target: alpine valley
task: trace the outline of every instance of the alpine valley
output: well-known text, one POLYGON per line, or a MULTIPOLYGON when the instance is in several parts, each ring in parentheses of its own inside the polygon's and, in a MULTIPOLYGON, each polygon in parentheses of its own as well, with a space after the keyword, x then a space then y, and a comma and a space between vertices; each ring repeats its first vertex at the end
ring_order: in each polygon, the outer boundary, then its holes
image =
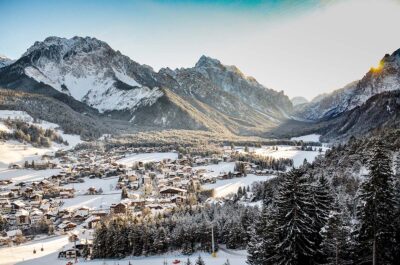
POLYGON ((372 68, 360 79, 330 93, 316 96, 311 102, 302 97, 289 98, 285 93, 265 86, 235 67, 204 55, 192 67, 175 69, 163 68, 156 71, 150 66, 135 61, 109 46, 106 42, 90 37, 49 37, 42 41, 37 41, 15 61, 0 55, 0 265, 71 264, 104 265, 108 264, 143 265, 236 265, 399 264, 400 256, 400 49, 383 56, 378 67, 372 68))
POLYGON ((93 123, 98 124, 96 130, 81 129, 88 136, 98 136, 105 133, 141 131, 169 129, 199 130, 227 134, 247 136, 295 136, 304 132, 317 132, 331 139, 341 138, 368 132, 379 125, 392 124, 391 120, 398 114, 399 104, 396 95, 400 82, 400 50, 390 55, 385 55, 381 62, 381 69, 372 69, 363 78, 329 94, 319 96, 310 102, 292 103, 285 94, 266 87, 253 78, 244 74, 236 66, 228 66, 213 58, 202 56, 192 68, 169 69, 163 68, 156 72, 150 66, 138 63, 111 48, 107 43, 90 37, 74 37, 70 39, 55 37, 49 37, 43 41, 34 43, 18 60, 12 61, 2 57, 0 67, 0 88, 21 92, 17 96, 22 100, 27 97, 31 101, 38 101, 38 106, 32 109, 24 104, 15 104, 6 98, 1 101, 2 108, 9 108, 26 111, 33 116, 59 122, 59 118, 49 115, 43 118, 39 95, 47 97, 49 102, 60 104, 76 117, 76 121, 89 119, 88 126, 93 123), (374 114, 382 113, 383 119, 363 121, 362 128, 356 123, 362 120, 360 108, 367 109, 374 108, 374 114), (109 122, 119 124, 110 129, 109 122), (293 132, 292 127, 299 129, 293 132))

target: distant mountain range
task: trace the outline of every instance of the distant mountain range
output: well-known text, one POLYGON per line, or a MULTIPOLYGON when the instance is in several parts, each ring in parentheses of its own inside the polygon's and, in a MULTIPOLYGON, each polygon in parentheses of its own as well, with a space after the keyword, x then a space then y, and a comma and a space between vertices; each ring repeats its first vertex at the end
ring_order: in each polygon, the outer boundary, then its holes
MULTIPOLYGON (((0 57, 0 88, 42 95, 53 98, 78 115, 88 115, 95 118, 92 127, 103 120, 112 121, 119 125, 118 130, 179 129, 204 130, 241 135, 262 135, 285 124, 295 123, 309 130, 313 129, 328 135, 333 126, 340 126, 338 120, 344 121, 347 116, 356 115, 355 109, 371 104, 370 97, 387 91, 400 90, 400 51, 384 56, 378 69, 371 69, 363 78, 329 94, 320 96, 309 102, 303 98, 295 98, 291 100, 283 93, 264 87, 253 78, 245 75, 236 66, 228 66, 213 58, 202 56, 194 67, 175 69, 163 68, 156 72, 149 66, 140 64, 110 47, 107 43, 93 38, 74 37, 70 39, 50 37, 41 42, 37 42, 32 46, 15 62, 4 57, 0 57)), ((0 102, 0 106, 10 106, 9 102, 0 102)), ((395 92, 384 97, 398 97, 395 92)), ((374 129, 376 124, 368 124, 368 129, 374 129)), ((356 134, 359 131, 346 129, 346 135, 350 130, 356 134)), ((291 130, 295 134, 305 130, 291 130)), ((18 104, 12 104, 13 108, 18 108, 18 104)), ((35 107, 36 113, 40 113, 39 109, 35 107)), ((355 122, 351 126, 358 126, 355 122)))
POLYGON ((294 115, 309 120, 315 120, 328 119, 339 115, 344 112, 349 111, 367 102, 368 99, 377 94, 388 91, 400 90, 400 49, 390 55, 386 54, 380 62, 379 66, 376 68, 372 68, 361 80, 355 81, 345 86, 344 88, 333 91, 332 93, 318 96, 309 103, 304 105, 298 105, 295 109, 294 115))

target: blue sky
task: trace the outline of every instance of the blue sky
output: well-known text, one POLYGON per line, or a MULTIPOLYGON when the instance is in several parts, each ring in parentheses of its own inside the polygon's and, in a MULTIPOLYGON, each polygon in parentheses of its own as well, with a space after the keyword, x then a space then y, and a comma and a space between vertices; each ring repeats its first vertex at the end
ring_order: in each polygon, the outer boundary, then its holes
POLYGON ((304 96, 310 99, 318 94, 342 87, 349 82, 362 77, 370 67, 377 64, 380 58, 400 47, 400 34, 396 34, 400 19, 400 2, 396 0, 309 0, 299 1, 257 0, 239 1, 217 0, 148 0, 113 0, 84 1, 80 0, 57 1, 41 0, 0 0, 0 54, 16 59, 32 44, 49 36, 71 37, 76 36, 91 36, 106 41, 113 48, 122 52, 138 62, 147 64, 157 69, 168 66, 172 68, 193 66, 200 56, 204 54, 220 59, 223 63, 237 65, 245 74, 253 76, 267 87, 285 91, 290 96, 304 96))

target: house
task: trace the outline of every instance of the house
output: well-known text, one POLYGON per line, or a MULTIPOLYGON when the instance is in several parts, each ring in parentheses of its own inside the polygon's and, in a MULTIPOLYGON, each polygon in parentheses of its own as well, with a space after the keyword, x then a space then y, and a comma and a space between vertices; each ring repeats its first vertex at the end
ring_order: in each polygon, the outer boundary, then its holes
POLYGON ((63 232, 71 231, 71 230, 75 229, 77 225, 74 223, 67 220, 63 221, 59 226, 58 224, 58 229, 63 232))
POLYGON ((110 212, 113 214, 127 214, 128 212, 128 205, 125 203, 119 202, 121 203, 111 205, 110 208, 110 212))
POLYGON ((182 204, 186 202, 186 197, 178 195, 173 195, 175 196, 171 197, 171 202, 172 202, 178 205, 182 204))
POLYGON ((160 190, 160 195, 164 197, 171 197, 175 195, 179 195, 183 196, 188 192, 184 189, 179 188, 175 187, 171 187, 169 186, 160 190))
POLYGON ((33 209, 35 210, 32 210, 29 217, 31 222, 31 224, 36 224, 40 222, 42 219, 43 221, 43 212, 37 209, 33 209))
POLYGON ((22 226, 28 225, 30 224, 29 213, 28 211, 24 209, 21 209, 17 211, 15 215, 16 219, 16 223, 17 225, 22 226))

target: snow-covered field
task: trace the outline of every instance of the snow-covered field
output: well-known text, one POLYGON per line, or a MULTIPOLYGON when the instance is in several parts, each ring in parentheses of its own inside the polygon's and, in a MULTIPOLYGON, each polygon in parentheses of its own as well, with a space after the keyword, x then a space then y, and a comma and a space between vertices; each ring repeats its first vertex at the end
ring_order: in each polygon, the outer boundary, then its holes
POLYGON ((91 195, 79 195, 73 198, 69 199, 65 199, 63 200, 64 204, 62 205, 61 209, 75 209, 84 206, 86 206, 92 209, 108 209, 111 204, 120 202, 121 198, 121 194, 119 193, 115 193, 111 194, 91 195))
POLYGON ((235 163, 233 162, 220 162, 222 163, 209 165, 203 166, 198 166, 194 167, 194 170, 203 169, 207 170, 208 171, 204 174, 213 177, 217 177, 220 173, 224 173, 233 172, 234 170, 235 163))
MULTIPOLYGON (((67 236, 58 236, 42 240, 37 240, 26 243, 19 246, 15 246, 11 248, 0 248, 0 265, 18 264, 24 261, 28 263, 25 264, 52 264, 56 261, 56 256, 59 250, 64 246, 68 244, 67 236), (44 260, 51 256, 53 259, 53 261, 48 263, 41 263, 42 258, 44 260), (36 254, 33 254, 33 250, 36 250, 36 254), (42 245, 43 247, 43 251, 41 251, 42 245)), ((64 264, 67 262, 63 261, 63 263, 58 264, 64 264)))
POLYGON ((312 142, 319 142, 319 140, 321 135, 317 134, 309 134, 311 135, 307 135, 296 137, 292 137, 291 140, 294 141, 312 142))
POLYGON ((39 159, 42 155, 53 151, 53 148, 36 148, 29 144, 25 144, 15 141, 0 142, 0 168, 7 168, 10 163, 21 163, 25 160, 35 160, 39 159))
MULTIPOLYGON (((22 120, 26 122, 43 128, 44 129, 52 129, 56 131, 64 140, 68 141, 69 145, 67 146, 59 144, 53 143, 50 148, 38 148, 34 147, 30 144, 26 144, 16 141, 12 141, 0 142, 0 168, 6 168, 11 163, 20 163, 26 160, 36 160, 40 158, 43 154, 54 152, 60 149, 68 149, 72 148, 81 142, 79 135, 64 134, 62 130, 60 130, 58 125, 56 124, 44 121, 39 121, 38 123, 34 123, 34 119, 28 114, 26 112, 20 111, 0 110, 0 119, 17 119, 22 120)), ((8 132, 12 131, 0 121, 0 130, 8 132)))
POLYGON ((274 175, 260 176, 252 174, 248 174, 246 177, 236 178, 223 180, 219 180, 215 183, 211 184, 207 184, 203 186, 204 188, 209 189, 214 189, 215 191, 215 197, 218 198, 224 197, 230 194, 235 193, 238 191, 239 187, 247 186, 251 186, 252 183, 260 181, 265 181, 270 180, 270 179, 275 177, 274 175))
POLYGON ((100 188, 103 190, 103 194, 115 193, 115 188, 118 181, 118 177, 114 176, 116 177, 102 178, 104 179, 94 178, 92 179, 88 178, 84 178, 85 182, 81 183, 74 183, 63 186, 69 188, 74 188, 77 194, 81 195, 86 193, 89 188, 92 187, 96 188, 98 191, 100 188))
POLYGON ((39 181, 44 179, 53 175, 60 174, 58 173, 62 170, 58 169, 34 170, 32 169, 1 169, 0 167, 0 180, 13 180, 16 185, 18 182, 35 181, 39 181))
POLYGON ((178 157, 178 153, 170 152, 166 152, 164 153, 140 153, 136 154, 128 155, 124 158, 117 160, 116 162, 120 164, 130 165, 137 162, 141 162, 145 163, 150 162, 157 162, 166 159, 176 160, 178 157))
MULTIPOLYGON (((319 151, 307 151, 297 150, 296 147, 290 146, 278 146, 278 150, 274 150, 270 147, 255 148, 255 153, 260 155, 269 156, 276 158, 289 158, 293 159, 294 165, 295 167, 299 167, 303 162, 305 158, 309 162, 314 161, 315 157, 319 155, 319 151)), ((327 149, 322 147, 323 151, 327 149)), ((316 146, 317 150, 320 148, 316 146)))

